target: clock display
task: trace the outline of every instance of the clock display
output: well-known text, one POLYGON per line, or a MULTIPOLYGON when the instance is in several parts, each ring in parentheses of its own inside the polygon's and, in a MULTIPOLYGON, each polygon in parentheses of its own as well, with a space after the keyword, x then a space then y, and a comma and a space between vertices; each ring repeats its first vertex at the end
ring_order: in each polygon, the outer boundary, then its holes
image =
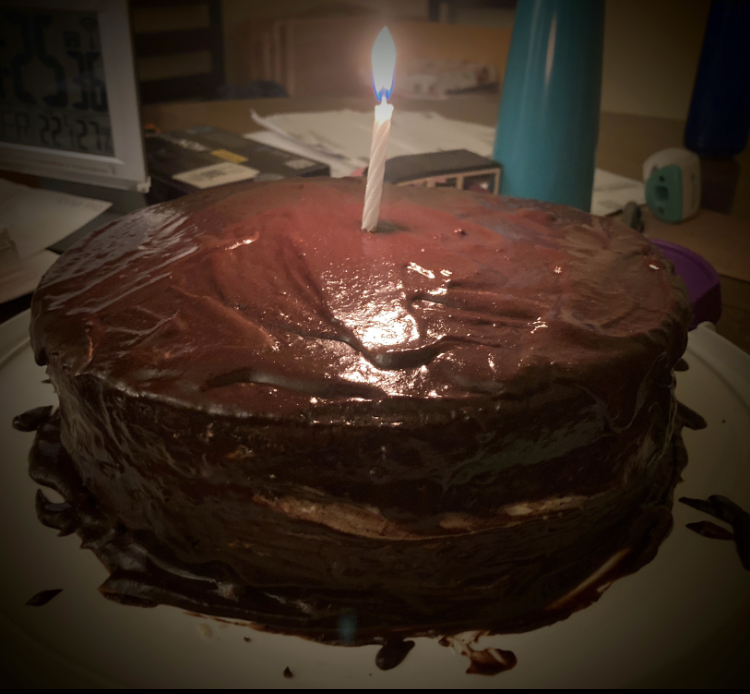
POLYGON ((114 156, 108 103, 97 14, 93 12, 58 10, 33 10, 26 8, 0 8, 0 141, 18 144, 97 155, 114 156))

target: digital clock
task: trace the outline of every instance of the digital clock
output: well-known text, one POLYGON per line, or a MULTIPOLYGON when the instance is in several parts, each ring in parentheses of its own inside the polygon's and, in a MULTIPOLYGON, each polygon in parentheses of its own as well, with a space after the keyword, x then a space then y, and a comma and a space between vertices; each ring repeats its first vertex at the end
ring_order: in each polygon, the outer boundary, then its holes
POLYGON ((0 168, 98 185, 143 190, 148 187, 142 140, 126 0, 0 0, 0 168))

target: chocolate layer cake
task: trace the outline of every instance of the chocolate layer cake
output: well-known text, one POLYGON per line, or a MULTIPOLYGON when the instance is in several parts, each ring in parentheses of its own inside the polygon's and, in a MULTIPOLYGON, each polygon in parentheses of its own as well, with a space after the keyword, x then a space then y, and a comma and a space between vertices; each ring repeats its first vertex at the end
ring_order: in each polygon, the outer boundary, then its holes
POLYGON ((38 363, 47 365, 61 408, 40 426, 31 459, 33 478, 62 492, 67 504, 51 504, 40 494, 37 510, 45 523, 81 535, 112 573, 101 589, 110 598, 145 605, 167 603, 330 642, 367 643, 395 636, 455 634, 466 630, 521 631, 559 620, 596 599, 607 583, 650 562, 671 526, 672 492, 686 459, 680 436, 683 420, 673 394, 673 370, 685 348, 690 309, 682 283, 651 243, 619 223, 556 206, 445 189, 386 188, 378 233, 360 231, 364 186, 353 180, 316 179, 221 187, 140 211, 90 236, 63 256, 46 274, 33 299, 32 341, 38 363))

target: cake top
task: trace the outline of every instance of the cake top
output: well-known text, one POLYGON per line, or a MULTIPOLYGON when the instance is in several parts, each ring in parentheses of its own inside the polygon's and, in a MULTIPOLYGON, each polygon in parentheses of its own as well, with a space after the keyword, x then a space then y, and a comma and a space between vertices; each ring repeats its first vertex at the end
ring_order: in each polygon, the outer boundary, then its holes
POLYGON ((684 351, 690 308, 682 283, 649 240, 618 222, 558 206, 454 190, 385 186, 379 232, 360 231, 364 183, 353 179, 292 179, 274 183, 225 186, 141 210, 96 232, 63 255, 44 277, 33 299, 32 339, 38 362, 53 361, 71 373, 96 375, 125 390, 219 412, 312 420, 362 408, 421 406, 428 417, 439 402, 457 405, 524 397, 559 382, 579 382, 618 416, 630 417, 637 401, 639 384, 656 364, 672 366, 684 351), (627 374, 614 389, 611 378, 627 374))

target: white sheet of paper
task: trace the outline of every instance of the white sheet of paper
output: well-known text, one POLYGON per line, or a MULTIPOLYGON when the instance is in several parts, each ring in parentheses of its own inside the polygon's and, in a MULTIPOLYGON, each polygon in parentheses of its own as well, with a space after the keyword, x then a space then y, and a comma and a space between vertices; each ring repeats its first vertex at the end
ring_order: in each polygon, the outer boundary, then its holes
MULTIPOLYGON (((251 139, 329 163, 332 176, 344 176, 368 164, 374 114, 343 110, 338 111, 290 113, 261 117, 251 110, 253 120, 268 130, 245 135, 251 139)), ((491 157, 495 138, 495 127, 450 119, 435 113, 402 111, 396 109, 394 113, 388 148, 388 157, 458 149, 465 149, 485 157, 491 157)), ((642 182, 596 168, 593 189, 591 210, 593 214, 606 215, 621 210, 628 201, 645 204, 645 190, 642 182)))
POLYGON ((0 179, 0 228, 7 228, 10 236, 14 242, 21 260, 25 260, 72 233, 110 207, 112 203, 48 190, 31 188, 0 179))
POLYGON ((281 114, 263 118, 253 111, 250 111, 254 121, 263 127, 283 137, 287 137, 326 155, 345 159, 354 163, 354 168, 367 167, 374 115, 347 110, 336 111, 281 114))
POLYGON ((42 276, 60 256, 52 251, 44 250, 29 257, 22 261, 22 270, 0 277, 0 304, 33 291, 37 286, 42 276))
POLYGON ((604 216, 621 210, 628 202, 633 201, 640 205, 645 204, 645 186, 643 182, 628 178, 609 172, 597 168, 595 171, 591 210, 592 214, 604 216))
POLYGON ((173 179, 183 182, 200 189, 205 189, 253 178, 260 172, 256 169, 231 162, 226 161, 174 174, 173 179))
MULTIPOLYGON (((263 118, 251 111, 254 121, 268 130, 330 156, 343 158, 355 164, 355 169, 368 164, 374 114, 341 109, 337 111, 279 114, 263 118)), ((448 119, 434 113, 398 111, 394 112, 389 142, 388 157, 464 148, 484 156, 491 155, 494 139, 494 128, 448 119)))
POLYGON ((310 159, 326 164, 330 167, 332 177, 343 177, 351 175, 354 171, 361 167, 344 158, 331 156, 274 131, 270 130, 264 130, 244 134, 245 138, 310 159))

